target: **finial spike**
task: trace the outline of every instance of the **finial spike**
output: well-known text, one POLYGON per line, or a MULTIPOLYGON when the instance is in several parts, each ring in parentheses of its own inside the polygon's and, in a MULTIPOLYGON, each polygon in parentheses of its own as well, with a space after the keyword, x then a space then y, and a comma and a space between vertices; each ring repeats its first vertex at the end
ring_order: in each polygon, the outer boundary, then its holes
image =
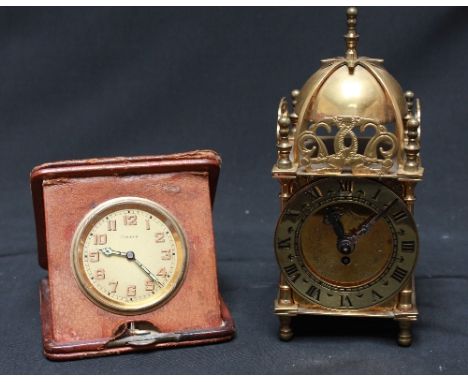
POLYGON ((300 93, 300 90, 296 89, 292 90, 291 95, 292 113, 290 114, 291 124, 290 138, 295 139, 293 138, 295 135, 296 131, 296 127, 298 119, 298 116, 296 112, 296 107, 300 93))
POLYGON ((358 12, 356 7, 349 7, 347 10, 347 25, 348 29, 346 34, 344 35, 346 43, 346 50, 345 57, 349 60, 353 60, 357 58, 357 44, 359 39, 359 35, 356 31, 357 18, 358 12))
POLYGON ((290 159, 290 153, 292 148, 292 144, 289 141, 291 121, 288 108, 288 104, 285 98, 282 98, 280 102, 278 113, 277 128, 277 148, 278 156, 277 165, 278 169, 289 169, 292 167, 292 163, 290 159))
POLYGON ((413 117, 414 93, 411 91, 409 90, 404 93, 404 95, 406 103, 406 113, 403 118, 406 125, 407 121, 413 117))
POLYGON ((406 91, 404 95, 406 100, 407 108, 407 112, 412 115, 413 111, 414 94, 412 91, 408 90, 409 91, 406 91))
POLYGON ((407 139, 405 145, 404 149, 406 154, 406 160, 404 164, 404 170, 408 172, 417 172, 419 169, 419 156, 420 146, 418 140, 418 134, 419 122, 416 118, 412 117, 406 123, 405 129, 407 139))

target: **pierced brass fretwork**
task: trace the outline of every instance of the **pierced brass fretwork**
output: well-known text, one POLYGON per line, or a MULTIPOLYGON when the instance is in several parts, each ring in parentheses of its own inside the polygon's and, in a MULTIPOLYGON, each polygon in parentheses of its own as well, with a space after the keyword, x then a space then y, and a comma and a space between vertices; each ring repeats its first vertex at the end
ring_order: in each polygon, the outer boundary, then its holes
POLYGON ((301 133, 298 138, 298 144, 300 156, 300 169, 305 172, 330 173, 340 173, 347 170, 356 173, 363 174, 388 173, 394 165, 398 148, 396 135, 388 131, 386 127, 375 120, 357 117, 338 116, 331 118, 327 118, 317 123, 313 123, 309 129, 301 133), (338 130, 334 137, 333 144, 334 153, 330 154, 322 137, 318 133, 318 129, 322 128, 330 135, 334 125, 338 130), (373 129, 376 133, 368 140, 359 140, 356 134, 356 129, 363 133, 368 129, 373 129), (359 143, 365 145, 361 155, 359 151, 359 143), (349 143, 345 144, 347 139, 349 143))

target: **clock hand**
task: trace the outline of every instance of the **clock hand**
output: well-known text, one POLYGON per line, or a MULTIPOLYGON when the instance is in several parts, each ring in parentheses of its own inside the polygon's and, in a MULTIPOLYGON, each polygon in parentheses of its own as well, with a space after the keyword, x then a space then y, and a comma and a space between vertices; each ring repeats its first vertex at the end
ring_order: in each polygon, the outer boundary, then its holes
POLYGON ((328 224, 332 225, 334 231, 338 239, 339 240, 343 238, 344 238, 345 234, 343 226, 340 220, 340 219, 342 215, 343 214, 341 209, 336 207, 327 207, 325 210, 325 215, 324 220, 325 224, 328 224))
POLYGON ((392 206, 396 203, 397 199, 394 199, 392 202, 387 205, 384 209, 377 213, 371 216, 367 219, 356 229, 349 235, 349 238, 356 241, 358 237, 363 235, 367 233, 371 228, 381 217, 385 215, 392 206))
MULTIPOLYGON (((357 229, 353 230, 350 234, 346 234, 341 237, 338 237, 337 246, 338 250, 344 255, 348 255, 352 253, 358 241, 359 237, 367 233, 371 228, 381 217, 385 215, 392 206, 396 203, 397 198, 390 203, 382 210, 366 219, 357 229)), ((343 264, 349 264, 349 258, 345 259, 341 259, 347 261, 343 264)))
MULTIPOLYGON (((160 288, 164 286, 163 285, 153 273, 143 264, 135 257, 132 258, 138 266, 152 279, 153 279, 160 288)), ((134 256, 134 253, 133 255, 134 256)), ((128 256, 127 257, 128 259, 128 256)))
POLYGON ((129 251, 125 252, 116 251, 108 247, 104 248, 98 250, 103 254, 108 257, 113 256, 118 256, 125 257, 130 261, 134 261, 140 269, 142 269, 160 288, 164 286, 163 285, 153 273, 139 260, 135 257, 135 253, 133 251, 129 251))
MULTIPOLYGON (((347 235, 346 235, 342 224, 340 219, 343 214, 342 209, 337 207, 328 207, 325 209, 325 213, 324 222, 327 224, 331 224, 337 237, 337 248, 340 253, 344 255, 350 255, 354 249, 355 244, 351 238, 347 235)), ((345 262, 349 263, 349 257, 345 260, 345 262)))
POLYGON ((109 247, 105 247, 107 248, 103 248, 99 249, 99 252, 108 257, 113 256, 119 256, 126 257, 126 253, 114 250, 109 247))

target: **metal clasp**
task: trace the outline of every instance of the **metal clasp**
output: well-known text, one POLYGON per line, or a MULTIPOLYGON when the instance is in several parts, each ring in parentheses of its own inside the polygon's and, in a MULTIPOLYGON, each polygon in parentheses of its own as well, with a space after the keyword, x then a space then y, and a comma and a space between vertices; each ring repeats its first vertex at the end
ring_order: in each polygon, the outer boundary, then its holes
POLYGON ((114 339, 109 341, 106 345, 106 347, 117 347, 130 346, 137 347, 150 345, 165 342, 178 342, 181 338, 181 334, 177 333, 161 333, 151 324, 145 321, 135 322, 132 321, 121 326, 116 332, 118 333, 114 339))

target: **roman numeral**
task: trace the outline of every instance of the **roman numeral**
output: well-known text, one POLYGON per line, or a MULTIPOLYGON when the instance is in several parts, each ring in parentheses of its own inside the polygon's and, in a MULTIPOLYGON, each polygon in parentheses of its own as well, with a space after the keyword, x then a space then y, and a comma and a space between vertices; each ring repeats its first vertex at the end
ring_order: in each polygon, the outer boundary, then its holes
POLYGON ((415 250, 415 241, 402 241, 401 244, 401 250, 404 252, 414 252, 415 250))
POLYGON ((382 299, 384 297, 377 292, 378 291, 373 290, 372 291, 372 301, 375 302, 382 299))
POLYGON ((350 193, 354 192, 353 191, 354 185, 353 181, 348 179, 343 179, 345 180, 339 180, 340 190, 340 191, 350 193))
POLYGON ((407 275, 408 271, 402 268, 398 267, 397 267, 392 274, 391 277, 400 283, 402 282, 406 275, 407 275))
POLYGON ((288 276, 291 276, 297 272, 298 272, 298 268, 297 268, 296 264, 292 264, 285 267, 284 268, 284 269, 288 276))
POLYGON ((311 298, 316 301, 320 301, 320 289, 312 285, 306 292, 307 295, 311 298))
POLYGON ((283 240, 278 240, 278 242, 277 244, 280 249, 290 248, 291 244, 291 238, 287 237, 289 238, 287 238, 283 240))
POLYGON ((301 213, 301 211, 288 209, 284 211, 283 216, 293 218, 293 219, 300 215, 301 213))
POLYGON ((341 296, 340 306, 343 307, 351 307, 353 306, 349 296, 345 296, 341 295, 340 298, 341 296))
POLYGON ((407 213, 405 211, 401 210, 393 214, 392 216, 395 222, 399 222, 406 219, 407 217, 407 213))
POLYGON ((358 190, 355 192, 356 196, 357 196, 361 198, 364 198, 365 194, 365 191, 363 190, 358 190))
POLYGON ((288 277, 295 283, 300 276, 300 273, 298 273, 298 269, 296 265, 297 264, 292 264, 285 267, 284 268, 285 271, 288 277))
POLYGON ((309 195, 314 199, 315 199, 319 198, 323 196, 323 194, 321 190, 318 186, 315 186, 304 192, 309 195))
POLYGON ((373 200, 377 200, 381 192, 381 189, 378 189, 372 198, 373 200))

